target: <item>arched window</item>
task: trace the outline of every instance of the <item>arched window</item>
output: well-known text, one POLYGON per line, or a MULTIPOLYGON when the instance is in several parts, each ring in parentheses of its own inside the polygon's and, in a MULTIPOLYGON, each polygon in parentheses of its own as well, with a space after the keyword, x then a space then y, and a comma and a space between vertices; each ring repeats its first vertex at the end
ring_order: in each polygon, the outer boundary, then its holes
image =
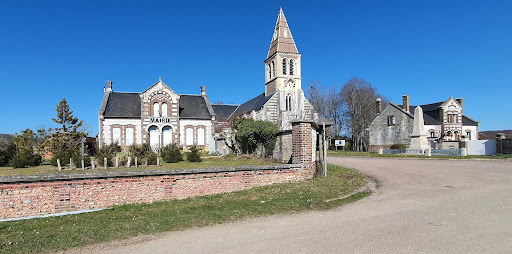
POLYGON ((203 128, 198 128, 197 131, 197 143, 200 147, 201 146, 205 145, 205 133, 203 128))
POLYGON ((172 131, 171 127, 167 126, 163 128, 163 145, 164 147, 169 145, 172 144, 172 131))
POLYGON ((275 65, 273 60, 272 62, 272 73, 271 77, 275 77, 275 65))
POLYGON ((168 111, 167 107, 167 103, 162 103, 161 108, 162 106, 162 110, 161 114, 162 112, 162 117, 167 117, 168 115, 167 116, 168 111))
POLYGON ((291 58, 289 66, 290 70, 290 72, 289 70, 290 75, 294 75, 294 60, 292 59, 291 58))
POLYGON ((287 63, 286 59, 283 59, 282 64, 282 74, 285 75, 287 74, 287 63))
POLYGON ((272 78, 271 74, 272 76, 272 72, 271 65, 269 64, 267 65, 268 71, 268 78, 269 80, 272 78))
POLYGON ((150 142, 149 142, 151 147, 154 151, 158 150, 159 146, 160 133, 159 132, 158 128, 155 126, 151 126, 149 129, 149 136, 150 142))
POLYGON ((153 117, 159 117, 160 115, 159 109, 159 105, 156 101, 153 105, 153 117))
POLYGON ((134 141, 134 135, 133 128, 127 128, 126 131, 126 146, 130 146, 133 145, 134 141))
POLYGON ((285 110, 287 111, 291 111, 292 106, 292 102, 291 95, 287 95, 285 101, 285 110))

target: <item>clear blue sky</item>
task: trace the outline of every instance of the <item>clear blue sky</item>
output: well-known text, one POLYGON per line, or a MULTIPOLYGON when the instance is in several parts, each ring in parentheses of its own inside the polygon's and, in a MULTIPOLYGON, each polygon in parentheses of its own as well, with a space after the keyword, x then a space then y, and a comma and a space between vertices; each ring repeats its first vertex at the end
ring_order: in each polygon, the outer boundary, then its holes
POLYGON ((264 91, 264 63, 281 3, 302 59, 303 89, 308 89, 310 81, 319 81, 322 86, 342 85, 354 75, 371 82, 381 94, 401 105, 401 95, 408 94, 413 105, 444 101, 451 95, 464 98, 464 113, 480 122, 480 130, 512 129, 512 1, 277 1, 47 1, 2 0, 0 5, 0 83, 2 90, 0 105, 0 133, 14 133, 26 128, 51 127, 56 105, 63 97, 67 99, 75 115, 90 126, 90 135, 95 136, 98 130, 98 113, 106 80, 114 81, 114 91, 142 92, 160 78, 176 92, 182 94, 200 94, 200 85, 205 85, 211 102, 242 103, 264 91))

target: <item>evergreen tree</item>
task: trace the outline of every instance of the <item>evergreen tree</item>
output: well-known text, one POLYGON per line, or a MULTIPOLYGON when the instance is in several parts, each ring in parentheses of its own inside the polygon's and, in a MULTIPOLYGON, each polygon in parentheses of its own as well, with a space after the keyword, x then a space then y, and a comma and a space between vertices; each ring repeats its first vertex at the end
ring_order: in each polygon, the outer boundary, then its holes
POLYGON ((79 159, 81 156, 81 140, 88 135, 79 129, 84 122, 73 116, 73 110, 72 112, 65 98, 63 98, 56 107, 56 118, 52 118, 52 120, 61 126, 51 130, 51 135, 46 144, 52 152, 52 164, 57 166, 57 159, 60 159, 62 166, 68 163, 70 158, 79 159))

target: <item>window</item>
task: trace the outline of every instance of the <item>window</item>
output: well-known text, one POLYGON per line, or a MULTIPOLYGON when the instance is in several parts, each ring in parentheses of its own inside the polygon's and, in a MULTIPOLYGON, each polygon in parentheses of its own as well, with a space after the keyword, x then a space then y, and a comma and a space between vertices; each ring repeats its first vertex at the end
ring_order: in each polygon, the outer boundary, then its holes
POLYGON ((160 135, 158 128, 155 126, 151 126, 149 129, 149 133, 150 145, 155 152, 159 147, 160 141, 159 143, 160 135))
POLYGON ((159 109, 159 105, 156 101, 153 105, 153 116, 155 117, 159 117, 160 115, 159 109))
POLYGON ((458 121, 458 114, 453 114, 453 123, 457 123, 458 121))
POLYGON ((188 145, 193 145, 193 129, 191 128, 187 128, 186 131, 186 140, 185 144, 188 145))
POLYGON ((112 142, 116 144, 121 144, 121 129, 119 128, 113 128, 112 135, 112 142))
POLYGON ((460 138, 459 132, 457 131, 454 132, 455 138, 455 140, 459 140, 460 138))
POLYGON ((388 116, 387 121, 388 126, 392 126, 396 124, 396 121, 395 116, 388 116))
POLYGON ((134 135, 133 128, 127 128, 126 131, 126 146, 130 146, 133 145, 134 141, 134 135))
POLYGON ((285 99, 285 111, 291 111, 292 105, 292 98, 290 94, 288 94, 285 99))
POLYGON ((205 145, 205 135, 204 130, 203 128, 199 128, 198 130, 197 128, 197 144, 201 146, 204 145, 205 145))
POLYGON ((285 75, 287 74, 287 66, 286 59, 283 59, 282 64, 282 74, 285 75))
POLYGON ((430 137, 433 137, 431 138, 435 137, 435 133, 434 132, 430 132, 430 137))
POLYGON ((294 61, 292 58, 290 61, 290 65, 289 63, 290 67, 290 75, 294 75, 294 61))
POLYGON ((275 65, 273 60, 271 64, 272 64, 272 73, 271 77, 275 77, 275 65))
POLYGON ((168 115, 167 116, 168 111, 167 107, 167 103, 162 103, 162 110, 161 114, 162 112, 162 117, 167 117, 168 115))
POLYGON ((272 77, 272 71, 271 66, 269 63, 267 67, 268 67, 268 79, 270 80, 272 77))
POLYGON ((163 128, 163 145, 164 147, 168 145, 172 144, 172 129, 168 126, 167 126, 163 128))
POLYGON ((471 131, 466 131, 466 135, 468 138, 468 140, 471 140, 471 131))

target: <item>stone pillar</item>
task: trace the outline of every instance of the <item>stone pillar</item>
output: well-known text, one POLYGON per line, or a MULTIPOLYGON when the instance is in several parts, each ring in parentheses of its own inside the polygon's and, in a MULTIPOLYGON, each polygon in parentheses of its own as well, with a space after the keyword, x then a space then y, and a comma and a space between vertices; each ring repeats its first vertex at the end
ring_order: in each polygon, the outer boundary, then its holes
POLYGON ((296 122, 292 123, 292 162, 296 164, 302 164, 306 172, 306 178, 312 178, 316 169, 313 159, 314 154, 315 150, 312 145, 313 131, 312 122, 303 121, 305 122, 296 122))

